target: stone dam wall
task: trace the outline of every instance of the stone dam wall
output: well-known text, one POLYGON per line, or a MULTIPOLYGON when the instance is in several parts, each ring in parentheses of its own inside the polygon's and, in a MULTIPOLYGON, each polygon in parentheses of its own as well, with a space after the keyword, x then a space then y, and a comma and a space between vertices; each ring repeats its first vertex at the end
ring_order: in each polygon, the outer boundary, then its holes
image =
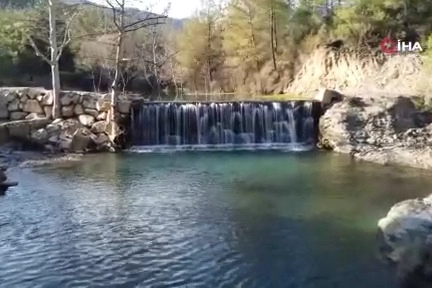
MULTIPOLYGON (((42 88, 0 88, 0 119, 3 123, 0 127, 0 144, 11 140, 15 140, 39 146, 44 149, 65 152, 79 152, 113 150, 113 139, 109 138, 107 132, 109 127, 106 121, 110 107, 110 94, 70 91, 61 91, 60 99, 62 119, 52 120, 53 98, 50 90, 46 90, 42 88)), ((128 119, 131 105, 131 99, 121 96, 117 107, 120 114, 120 119, 128 119)), ((116 127, 121 134, 121 127, 116 127)))
MULTIPOLYGON (((297 139, 298 134, 303 135, 306 130, 310 141, 316 143, 318 133, 317 129, 321 110, 321 101, 304 101, 296 105, 293 101, 289 103, 279 102, 263 102, 239 101, 223 103, 213 102, 209 103, 195 102, 176 103, 166 102, 148 102, 142 96, 130 95, 121 95, 118 100, 118 109, 119 115, 117 123, 108 123, 110 104, 110 94, 73 91, 62 91, 60 95, 61 119, 52 119, 53 97, 50 90, 46 90, 42 88, 0 88, 0 145, 9 142, 28 144, 32 148, 39 148, 45 151, 60 152, 87 152, 112 151, 130 146, 138 133, 150 133, 154 121, 146 124, 143 117, 138 117, 137 112, 151 105, 162 108, 171 107, 166 111, 170 116, 173 112, 177 117, 162 119, 163 113, 154 117, 163 122, 158 126, 167 127, 168 131, 156 129, 159 138, 179 137, 184 134, 196 133, 196 127, 185 125, 193 115, 203 119, 196 119, 196 123, 207 118, 209 127, 212 117, 215 107, 231 105, 242 107, 257 106, 273 107, 272 111, 280 106, 282 115, 285 111, 282 106, 292 111, 292 120, 286 119, 290 124, 293 120, 297 125, 285 134, 281 132, 281 136, 290 134, 289 141, 282 137, 277 138, 284 143, 304 139, 297 139), (119 137, 110 140, 108 131, 114 130, 119 137), (195 112, 199 111, 199 115, 195 113, 182 115, 192 107, 196 107, 195 112), (206 106, 214 107, 208 111, 204 111, 206 106), (303 109, 295 109, 293 107, 301 105, 303 109), (181 109, 170 109, 175 106, 181 109), (186 127, 191 131, 183 131, 186 127), (293 133, 297 135, 292 139, 293 133)), ((252 117, 250 109, 246 109, 242 118, 242 123, 246 125, 254 122, 256 117, 252 117)), ((248 130, 249 134, 263 132, 248 130)), ((280 115, 274 115, 278 120, 280 115)))

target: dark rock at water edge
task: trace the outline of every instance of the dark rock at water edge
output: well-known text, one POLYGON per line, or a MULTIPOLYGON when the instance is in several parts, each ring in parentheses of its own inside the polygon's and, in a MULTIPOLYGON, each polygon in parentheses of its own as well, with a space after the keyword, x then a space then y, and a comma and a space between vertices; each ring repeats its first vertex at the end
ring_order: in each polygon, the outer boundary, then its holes
POLYGON ((419 168, 432 169, 432 113, 418 110, 410 97, 375 97, 346 97, 341 102, 335 103, 324 113, 319 122, 319 144, 323 147, 337 152, 349 154, 358 159, 384 164, 397 164, 419 168))

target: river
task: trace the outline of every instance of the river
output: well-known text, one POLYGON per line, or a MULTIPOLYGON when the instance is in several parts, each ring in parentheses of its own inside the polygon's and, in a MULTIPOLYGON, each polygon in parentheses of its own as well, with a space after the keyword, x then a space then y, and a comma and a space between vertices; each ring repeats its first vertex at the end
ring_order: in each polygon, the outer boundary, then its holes
POLYGON ((380 166, 373 164, 356 162, 345 156, 314 152, 286 153, 262 152, 199 152, 107 154, 88 156, 84 162, 29 169, 12 168, 9 172, 10 179, 19 180, 19 185, 0 198, 0 287, 217 287, 233 287, 368 288, 397 287, 393 273, 377 259, 376 224, 397 201, 429 194, 432 187, 432 180, 428 174, 420 170, 380 166))

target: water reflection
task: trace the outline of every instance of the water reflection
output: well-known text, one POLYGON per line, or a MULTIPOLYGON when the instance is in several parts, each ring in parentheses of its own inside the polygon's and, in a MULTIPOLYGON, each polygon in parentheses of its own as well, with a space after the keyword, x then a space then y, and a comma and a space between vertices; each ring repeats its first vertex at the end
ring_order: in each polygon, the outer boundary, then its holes
POLYGON ((12 170, 11 178, 20 179, 20 186, 0 200, 0 286, 11 287, 111 287, 178 287, 182 286, 215 287, 364 287, 395 287, 391 273, 375 259, 375 232, 377 219, 384 215, 392 204, 405 198, 426 195, 432 186, 427 174, 417 170, 382 167, 370 164, 353 162, 348 157, 311 153, 293 154, 271 153, 175 153, 171 154, 125 155, 104 155, 90 156, 85 162, 35 170, 12 170))

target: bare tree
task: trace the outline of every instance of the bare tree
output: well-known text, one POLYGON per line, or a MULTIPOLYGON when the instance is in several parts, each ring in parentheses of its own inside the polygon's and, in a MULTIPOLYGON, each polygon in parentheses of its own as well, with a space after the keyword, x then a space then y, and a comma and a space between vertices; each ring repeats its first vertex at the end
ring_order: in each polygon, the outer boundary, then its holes
POLYGON ((160 99, 160 80, 158 68, 157 51, 157 49, 159 44, 158 40, 159 40, 157 28, 156 30, 154 26, 151 32, 152 36, 152 43, 153 69, 153 73, 156 81, 156 85, 157 95, 158 99, 160 99))
MULTIPOLYGON (((129 59, 124 59, 122 52, 122 48, 125 37, 128 33, 133 32, 146 27, 154 26, 165 23, 162 21, 167 18, 167 10, 161 15, 154 14, 149 12, 146 12, 144 17, 138 17, 138 19, 133 19, 129 16, 127 7, 136 6, 139 4, 145 4, 138 0, 105 0, 107 6, 109 6, 112 12, 112 19, 116 29, 117 37, 115 47, 116 52, 115 55, 115 72, 111 87, 111 106, 109 118, 108 122, 116 122, 117 99, 120 89, 121 74, 123 70, 123 64, 129 59)), ((110 125, 112 128, 110 132, 111 139, 116 138, 114 125, 110 125)), ((148 4, 146 11, 150 11, 148 4)))
POLYGON ((174 85, 175 91, 175 99, 177 100, 179 93, 180 88, 179 85, 179 81, 180 79, 180 84, 181 82, 182 84, 183 80, 178 78, 182 78, 181 67, 178 67, 177 64, 175 57, 178 53, 179 52, 173 40, 174 38, 174 31, 169 31, 169 33, 167 32, 163 34, 164 50, 166 54, 169 73, 169 74, 174 85))
POLYGON ((59 44, 57 39, 58 35, 57 22, 58 0, 45 0, 48 9, 49 29, 49 44, 50 56, 48 57, 42 53, 31 36, 28 37, 31 45, 35 51, 36 55, 42 58, 51 68, 53 105, 53 118, 61 118, 60 95, 60 82, 59 61, 64 49, 71 41, 71 25, 78 12, 78 9, 72 9, 71 13, 67 13, 61 16, 66 17, 65 24, 63 31, 63 36, 59 44))

